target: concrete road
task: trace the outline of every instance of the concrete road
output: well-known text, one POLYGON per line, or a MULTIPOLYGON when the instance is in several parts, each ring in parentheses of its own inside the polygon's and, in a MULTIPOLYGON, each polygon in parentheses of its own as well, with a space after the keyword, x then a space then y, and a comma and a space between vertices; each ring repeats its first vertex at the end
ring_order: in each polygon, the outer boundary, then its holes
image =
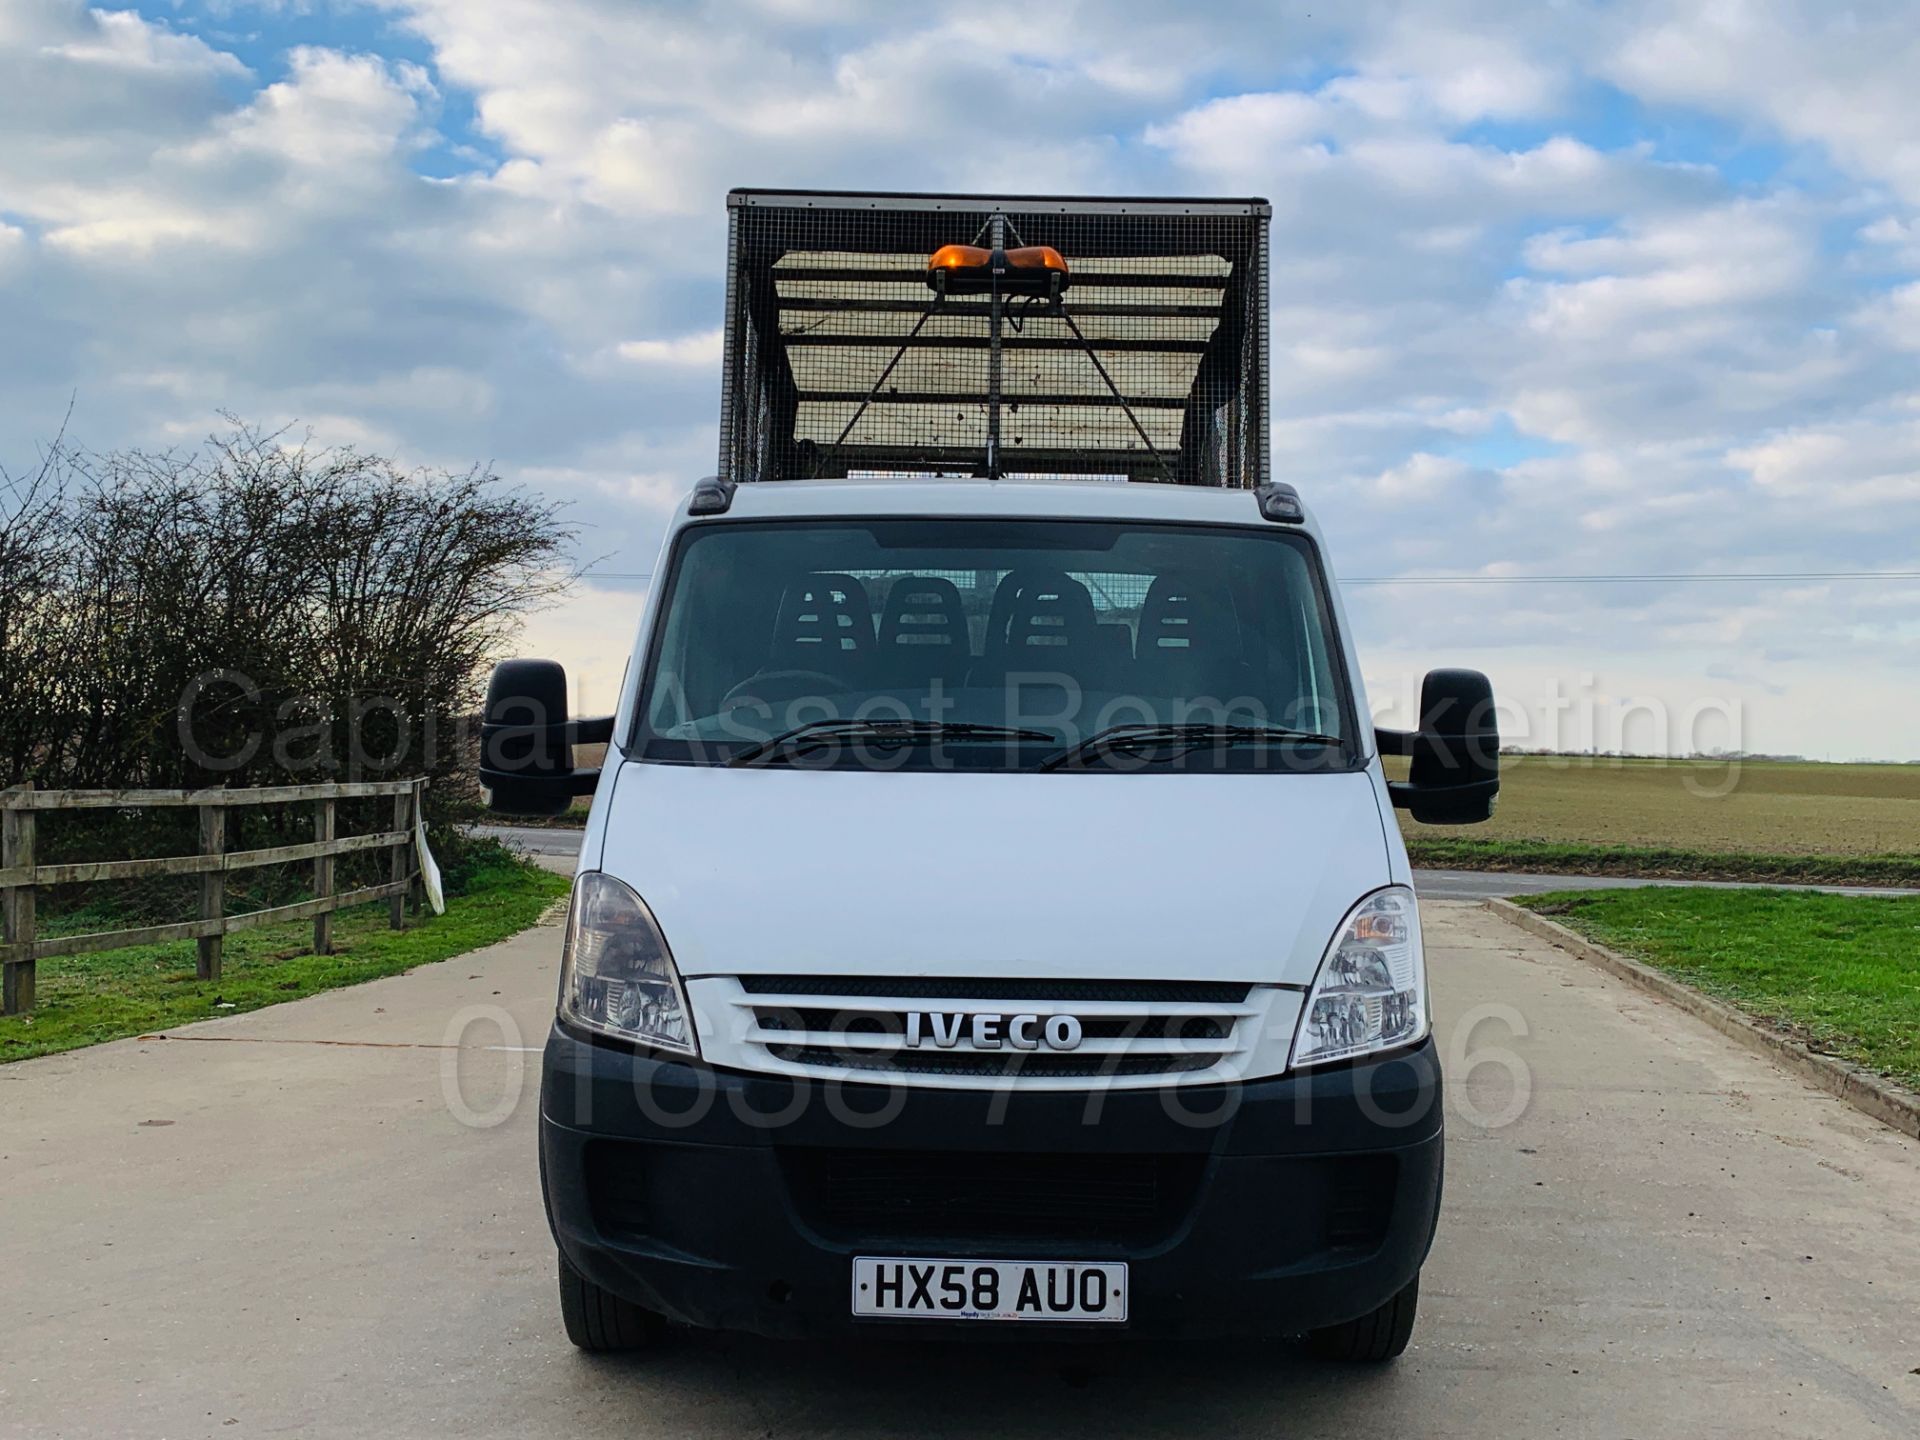
POLYGON ((1281 1345, 1098 1348, 796 1348, 731 1337, 691 1337, 646 1360, 588 1360, 562 1339, 534 1169, 532 1076, 553 990, 558 931, 542 928, 474 956, 258 1013, 0 1070, 0 1435, 665 1437, 1274 1436, 1913 1437, 1920 1424, 1920 1148, 1665 1005, 1467 906, 1439 904, 1426 912, 1440 1029, 1450 1060, 1448 1196, 1412 1348, 1395 1367, 1373 1371, 1320 1367, 1281 1345))
MULTIPOLYGON (((1469 900, 1543 893, 1552 890, 1625 888, 1649 885, 1703 885, 1713 888, 1743 888, 1732 882, 1649 879, 1633 877, 1564 875, 1424 869, 1415 871, 1416 887, 1424 899, 1469 900)), ((500 826, 475 826, 475 833, 501 839, 537 857, 577 857, 580 831, 561 828, 500 826)), ((1916 894, 1920 891, 1869 887, 1789 885, 1781 888, 1821 890, 1830 893, 1869 895, 1916 894)))

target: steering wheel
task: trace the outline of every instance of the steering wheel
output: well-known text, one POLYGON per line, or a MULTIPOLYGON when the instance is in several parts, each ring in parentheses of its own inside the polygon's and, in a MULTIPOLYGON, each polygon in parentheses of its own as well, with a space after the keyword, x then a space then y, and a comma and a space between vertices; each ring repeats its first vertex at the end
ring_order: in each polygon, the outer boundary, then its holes
POLYGON ((827 672, 803 669, 764 671, 735 685, 723 696, 720 708, 725 711, 746 700, 758 700, 769 703, 795 700, 809 695, 847 692, 851 687, 845 679, 827 672))

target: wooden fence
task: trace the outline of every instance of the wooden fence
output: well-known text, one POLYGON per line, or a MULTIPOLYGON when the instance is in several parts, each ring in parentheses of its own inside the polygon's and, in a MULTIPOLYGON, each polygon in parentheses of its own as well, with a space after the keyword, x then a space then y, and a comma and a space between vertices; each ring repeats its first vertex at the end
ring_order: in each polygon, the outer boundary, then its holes
POLYGON ((41 791, 28 787, 0 791, 0 904, 4 911, 4 939, 0 951, 0 1015, 32 1010, 38 960, 183 939, 198 941, 197 974, 202 980, 219 978, 224 935, 265 925, 312 918, 314 952, 332 953, 331 918, 336 909, 388 899, 392 928, 403 928, 406 901, 420 879, 412 840, 427 780, 419 779, 199 790, 41 791), (131 809, 152 807, 195 808, 199 813, 200 850, 193 855, 52 865, 36 864, 36 817, 43 812, 88 809, 131 809), (36 938, 36 887, 180 875, 200 875, 200 917, 189 921, 44 939, 36 938), (225 845, 226 811, 232 807, 297 803, 314 805, 314 842, 231 852, 225 845), (229 916, 225 909, 226 876, 236 871, 309 860, 314 864, 313 899, 229 916), (337 856, 382 848, 392 851, 387 882, 335 894, 334 867, 337 856), (336 835, 336 802, 371 797, 392 797, 391 830, 345 836, 336 835))

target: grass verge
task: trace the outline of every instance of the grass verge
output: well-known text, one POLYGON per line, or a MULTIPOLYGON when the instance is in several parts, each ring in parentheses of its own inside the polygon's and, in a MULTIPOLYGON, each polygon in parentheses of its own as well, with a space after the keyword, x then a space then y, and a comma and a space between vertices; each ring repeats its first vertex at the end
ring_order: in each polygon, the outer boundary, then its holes
POLYGON ((1413 864, 1433 868, 1630 876, 1788 884, 1836 884, 1920 888, 1920 855, 1754 854, 1657 847, 1567 843, 1535 840, 1443 838, 1422 834, 1405 837, 1413 864))
POLYGON ((463 877, 462 893, 449 897, 447 914, 410 917, 406 930, 389 930, 386 902, 336 912, 333 929, 335 953, 325 956, 311 954, 312 922, 291 922, 227 936, 220 980, 203 982, 195 977, 195 945, 189 941, 40 961, 37 970, 37 1005, 29 1015, 0 1017, 0 1062, 49 1054, 209 1018, 242 1012, 440 961, 501 940, 532 924, 553 900, 567 893, 568 879, 500 856, 482 863, 463 877))
POLYGON ((1812 1048, 1857 1063, 1911 1087, 1920 1088, 1920 897, 1876 898, 1774 890, 1744 891, 1653 887, 1605 892, 1557 892, 1516 901, 1607 947, 1652 965, 1789 1033, 1812 1048))

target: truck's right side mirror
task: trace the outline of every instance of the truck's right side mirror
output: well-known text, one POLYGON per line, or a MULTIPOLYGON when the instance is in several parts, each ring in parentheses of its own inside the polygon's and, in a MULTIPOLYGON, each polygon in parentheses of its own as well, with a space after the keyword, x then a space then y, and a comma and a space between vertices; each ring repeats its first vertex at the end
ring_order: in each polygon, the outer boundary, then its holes
POLYGON ((566 812, 576 796, 593 793, 601 771, 574 769, 571 750, 575 743, 611 740, 612 719, 569 722, 565 667, 550 660, 518 659, 497 663, 490 678, 482 721, 479 778, 489 793, 489 808, 498 813, 555 817, 566 812))
POLYGON ((1376 731, 1380 752, 1411 756, 1408 780, 1387 784, 1394 806, 1407 809, 1419 823, 1448 825, 1485 822, 1493 812, 1499 787, 1499 739, 1492 685, 1483 673, 1464 669, 1442 669, 1428 672, 1422 686, 1420 726, 1417 732, 1376 731))

